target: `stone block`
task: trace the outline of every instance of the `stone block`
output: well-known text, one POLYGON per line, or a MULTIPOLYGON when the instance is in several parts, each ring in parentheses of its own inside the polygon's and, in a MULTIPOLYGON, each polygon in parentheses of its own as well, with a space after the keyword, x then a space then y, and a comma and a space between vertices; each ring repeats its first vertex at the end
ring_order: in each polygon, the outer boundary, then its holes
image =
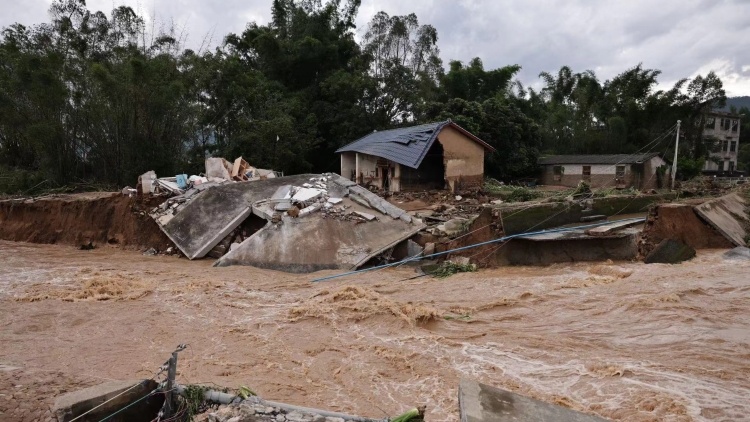
POLYGON ((695 249, 679 241, 671 239, 663 239, 646 257, 644 262, 648 264, 653 263, 667 263, 672 264, 681 262, 692 259, 696 254, 695 249))
POLYGON ((485 385, 469 380, 461 380, 459 391, 459 414, 461 422, 580 422, 604 422, 605 420, 596 416, 586 414, 554 404, 544 402, 503 390, 485 385))

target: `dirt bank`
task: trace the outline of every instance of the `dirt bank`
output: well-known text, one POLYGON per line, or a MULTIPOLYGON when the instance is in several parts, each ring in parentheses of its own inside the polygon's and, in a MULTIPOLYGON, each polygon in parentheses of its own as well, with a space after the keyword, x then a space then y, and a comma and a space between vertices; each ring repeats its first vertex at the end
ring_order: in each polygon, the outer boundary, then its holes
POLYGON ((133 249, 155 248, 163 251, 172 244, 147 214, 149 210, 164 200, 158 197, 136 198, 125 197, 118 193, 83 193, 81 194, 57 195, 34 200, 14 200, 0 201, 0 239, 38 243, 81 245, 91 242, 98 246, 110 245, 133 249))
POLYGON ((414 270, 404 267, 319 283, 308 281, 334 272, 298 275, 246 267, 212 268, 209 260, 193 261, 165 256, 144 257, 140 253, 110 248, 82 251, 69 246, 0 242, 0 384, 0 420, 18 420, 11 411, 25 403, 27 414, 42 419, 56 392, 86 386, 100 378, 127 379, 151 376, 179 342, 191 345, 179 357, 178 380, 187 383, 213 383, 234 388, 246 385, 267 399, 376 417, 393 416, 416 404, 427 404, 429 421, 457 421, 457 385, 462 376, 614 420, 640 421, 743 420, 750 411, 750 357, 746 327, 750 312, 750 262, 724 260, 720 251, 700 251, 697 258, 679 265, 629 263, 552 265, 547 267, 510 267, 459 274, 445 279, 413 278, 414 270), (41 400, 34 399, 36 386, 46 385, 41 400))
POLYGON ((700 218, 694 210, 694 206, 700 204, 704 200, 694 200, 687 203, 662 204, 652 208, 649 212, 639 246, 639 255, 645 256, 654 249, 657 244, 665 239, 679 240, 695 249, 728 249, 734 247, 732 243, 716 230, 700 218))

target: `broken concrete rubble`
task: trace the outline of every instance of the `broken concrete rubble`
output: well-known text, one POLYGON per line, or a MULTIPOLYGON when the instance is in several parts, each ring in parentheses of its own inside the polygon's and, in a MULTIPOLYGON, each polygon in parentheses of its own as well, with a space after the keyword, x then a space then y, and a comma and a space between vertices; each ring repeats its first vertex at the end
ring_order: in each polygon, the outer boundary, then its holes
POLYGON ((750 248, 738 246, 724 253, 723 256, 725 259, 738 260, 750 260, 750 248))
POLYGON ((205 159, 205 163, 206 177, 210 179, 213 178, 217 178, 225 180, 231 180, 232 165, 228 161, 223 158, 217 157, 210 157, 205 159))
POLYGON ((269 224, 217 261, 216 266, 237 265, 249 265, 292 272, 306 272, 324 269, 356 269, 371 259, 407 239, 424 227, 402 217, 407 213, 389 204, 374 194, 364 193, 349 181, 334 174, 319 176, 308 188, 303 185, 295 189, 295 180, 280 178, 275 180, 289 180, 293 191, 302 194, 292 196, 292 203, 297 198, 301 204, 313 203, 300 210, 297 218, 281 214, 279 224, 269 224), (329 202, 328 193, 340 201, 329 202), (353 193, 361 201, 357 202, 351 199, 353 193), (379 219, 376 212, 384 215, 379 219))
POLYGON ((154 182, 156 178, 156 175, 154 171, 149 171, 139 176, 137 187, 137 190, 144 194, 149 194, 154 193, 155 185, 154 187, 154 182))
POLYGON ((246 183, 217 184, 201 193, 188 193, 172 198, 152 212, 152 216, 173 242, 191 259, 200 258, 211 252, 215 257, 226 253, 216 265, 248 265, 292 271, 310 271, 327 268, 354 269, 411 236, 424 226, 411 220, 406 213, 373 194, 362 192, 357 186, 335 174, 320 175, 300 175, 267 179, 246 183), (265 220, 265 226, 235 246, 231 243, 237 238, 232 232, 252 214, 265 220), (350 200, 352 193, 368 206, 350 200))

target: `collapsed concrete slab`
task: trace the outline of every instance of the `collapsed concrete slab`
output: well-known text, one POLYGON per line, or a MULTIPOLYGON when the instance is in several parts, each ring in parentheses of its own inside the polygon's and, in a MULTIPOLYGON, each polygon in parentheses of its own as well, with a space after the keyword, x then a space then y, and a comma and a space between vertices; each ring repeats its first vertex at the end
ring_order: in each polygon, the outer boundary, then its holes
POLYGON ((631 227, 641 225, 643 224, 643 221, 633 220, 628 219, 628 220, 619 221, 615 221, 610 224, 604 225, 586 230, 585 234, 592 236, 605 236, 613 234, 621 230, 631 227))
POLYGON ((746 246, 746 239, 748 235, 746 228, 750 223, 746 209, 747 205, 744 199, 736 193, 732 193, 721 197, 707 201, 702 204, 695 207, 695 212, 736 246, 746 246))
POLYGON ((166 221, 157 221, 164 232, 189 259, 194 259, 203 257, 246 219, 252 214, 254 204, 272 197, 280 187, 287 185, 300 184, 305 182, 315 175, 305 174, 248 182, 232 183, 212 186, 202 192, 186 203, 182 209, 166 221))
POLYGON ((202 258, 238 228, 245 220, 254 215, 268 221, 267 225, 234 247, 216 263, 220 266, 233 265, 247 265, 296 272, 306 272, 324 269, 354 269, 418 232, 423 225, 398 208, 348 180, 334 174, 319 175, 305 174, 262 180, 215 185, 184 200, 177 198, 167 214, 153 212, 152 216, 168 236, 189 259, 202 258))
POLYGON ((461 422, 574 422, 603 422, 606 420, 599 417, 582 413, 571 409, 537 400, 497 388, 478 383, 474 381, 464 379, 460 381, 459 392, 459 412, 461 422))
POLYGON ((282 224, 270 225, 259 231, 217 261, 216 266, 245 265, 298 273, 311 272, 326 269, 355 269, 363 265, 372 258, 412 236, 423 227, 398 220, 386 221, 375 220, 360 224, 356 222, 324 218, 319 213, 297 218, 284 218, 282 224))
POLYGON ((327 175, 327 185, 324 190, 337 199, 335 207, 318 194, 310 196, 310 188, 304 188, 304 199, 320 198, 316 202, 299 211, 296 218, 286 214, 280 216, 280 221, 268 225, 254 234, 217 261, 216 266, 247 265, 290 272, 309 272, 326 269, 355 269, 417 233, 424 225, 411 219, 406 213, 373 194, 363 192, 362 188, 337 175, 327 175))

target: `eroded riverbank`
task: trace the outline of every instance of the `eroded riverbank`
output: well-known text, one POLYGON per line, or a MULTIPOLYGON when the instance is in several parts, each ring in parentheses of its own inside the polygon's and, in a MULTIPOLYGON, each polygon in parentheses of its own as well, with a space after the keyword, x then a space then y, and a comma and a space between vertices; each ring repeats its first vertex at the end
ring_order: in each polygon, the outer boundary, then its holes
MULTIPOLYGON (((746 322, 750 312, 750 263, 724 260, 720 251, 701 251, 696 259, 676 266, 636 263, 555 265, 548 267, 509 267, 456 275, 446 279, 416 278, 409 268, 375 272, 314 285, 308 281, 325 273, 297 275, 245 267, 211 268, 210 263, 103 248, 87 252, 63 246, 0 242, 0 366, 0 394, 11 397, 8 409, 1 409, 5 418, 35 395, 33 385, 54 383, 54 390, 74 389, 106 378, 121 379, 149 377, 179 342, 192 345, 180 357, 178 379, 186 383, 212 382, 231 387, 248 385, 267 399, 377 417, 396 414, 414 404, 427 404, 429 420, 455 420, 458 379, 468 377, 615 420, 738 420, 750 413, 750 345, 746 322)), ((53 398, 25 405, 41 417, 53 398)))

